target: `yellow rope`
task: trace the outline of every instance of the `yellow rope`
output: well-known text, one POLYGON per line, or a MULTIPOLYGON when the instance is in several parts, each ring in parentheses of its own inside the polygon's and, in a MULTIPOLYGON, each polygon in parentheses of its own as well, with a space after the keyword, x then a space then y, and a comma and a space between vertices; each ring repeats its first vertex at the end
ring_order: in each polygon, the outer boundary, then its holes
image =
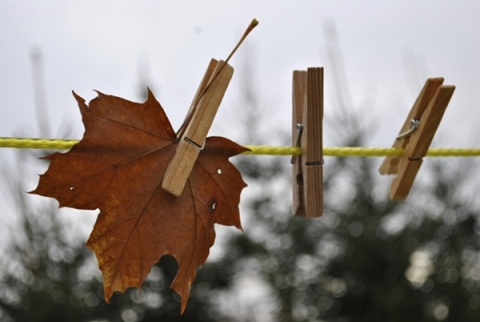
POLYGON ((76 140, 51 139, 33 138, 0 138, 0 147, 7 148, 37 149, 70 149, 74 145, 80 141, 76 140))
MULTIPOLYGON (((323 152, 324 156, 345 157, 376 157, 397 156, 401 156, 403 152, 403 149, 395 148, 350 147, 349 147, 324 147, 323 152)), ((301 155, 300 147, 280 146, 245 146, 251 150, 244 153, 244 154, 257 155, 301 155)), ((480 157, 480 148, 476 149, 472 148, 467 149, 453 148, 432 148, 427 151, 427 156, 432 157, 480 157)))
MULTIPOLYGON (((76 140, 20 138, 0 138, 0 147, 7 148, 42 149, 69 149, 74 145, 80 141, 76 140)), ((350 147, 325 147, 323 151, 325 156, 346 157, 374 157, 397 156, 402 156, 403 149, 393 148, 350 147)), ((247 155, 269 155, 284 156, 301 155, 300 147, 284 146, 258 146, 246 145, 251 150, 243 153, 247 155)), ((434 157, 480 157, 480 148, 463 149, 455 148, 432 148, 427 151, 427 156, 434 157)))
MULTIPOLYGON (((390 156, 401 156, 403 152, 403 149, 389 148, 375 148, 353 147, 326 147, 322 150, 325 156, 348 157, 367 157, 390 156)), ((301 151, 299 147, 275 146, 245 146, 251 150, 244 153, 244 154, 257 155, 301 155, 301 151)))

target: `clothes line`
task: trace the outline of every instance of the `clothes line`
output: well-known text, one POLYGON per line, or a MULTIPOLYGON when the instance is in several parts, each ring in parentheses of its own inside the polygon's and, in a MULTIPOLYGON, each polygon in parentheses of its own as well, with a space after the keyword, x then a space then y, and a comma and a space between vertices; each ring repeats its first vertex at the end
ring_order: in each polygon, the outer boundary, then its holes
MULTIPOLYGON (((403 153, 403 149, 397 148, 367 147, 323 147, 323 155, 333 157, 374 157, 401 156, 403 153)), ((243 154, 252 155, 284 155, 297 156, 301 154, 301 150, 299 147, 285 146, 252 146, 246 145, 251 151, 244 152, 243 154)), ((427 157, 480 157, 480 149, 468 148, 430 148, 427 153, 427 157)))
MULTIPOLYGON (((37 138, 14 138, 2 137, 0 140, 0 148, 38 149, 67 150, 80 141, 78 140, 53 139, 37 138)), ((341 157, 374 157, 397 156, 401 156, 404 150, 397 148, 365 147, 324 147, 323 152, 324 156, 341 157)), ((251 150, 242 153, 246 155, 260 155, 283 156, 297 156, 301 154, 301 147, 285 146, 266 146, 246 145, 245 147, 251 150)), ((480 148, 429 148, 427 155, 429 157, 480 157, 480 148)))

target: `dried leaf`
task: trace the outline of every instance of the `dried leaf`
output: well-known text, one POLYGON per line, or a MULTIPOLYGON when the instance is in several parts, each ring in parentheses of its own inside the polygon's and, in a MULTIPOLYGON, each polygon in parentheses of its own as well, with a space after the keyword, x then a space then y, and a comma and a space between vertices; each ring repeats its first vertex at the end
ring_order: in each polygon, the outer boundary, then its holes
POLYGON ((181 297, 181 312, 185 310, 192 282, 195 277, 197 268, 205 262, 215 238, 214 224, 231 225, 241 229, 238 206, 241 190, 246 186, 238 170, 227 159, 247 149, 227 139, 219 137, 209 137, 198 158, 182 195, 177 198, 162 190, 161 183, 168 164, 173 157, 177 146, 176 136, 162 107, 149 91, 147 102, 140 104, 101 93, 86 106, 84 99, 74 93, 80 109, 85 127, 83 139, 66 153, 55 153, 47 157, 51 162, 48 170, 40 178, 38 187, 31 193, 56 198, 61 206, 82 209, 100 209, 100 213, 86 245, 95 252, 104 280, 105 300, 109 301, 114 291, 124 291, 129 287, 140 287, 154 265, 163 255, 172 255, 178 263, 178 272, 171 286, 181 297))

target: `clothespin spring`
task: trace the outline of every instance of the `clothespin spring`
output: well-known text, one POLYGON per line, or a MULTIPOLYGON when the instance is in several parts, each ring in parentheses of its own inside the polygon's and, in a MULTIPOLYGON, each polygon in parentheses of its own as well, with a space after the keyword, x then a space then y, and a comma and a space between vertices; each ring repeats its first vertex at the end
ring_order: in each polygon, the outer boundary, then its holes
POLYGON ((191 145, 195 147, 199 150, 202 151, 205 147, 205 142, 204 140, 203 145, 200 145, 189 138, 188 137, 184 137, 184 141, 185 141, 191 145))
POLYGON ((412 119, 410 123, 411 127, 408 131, 406 131, 403 133, 399 134, 396 138, 396 140, 399 140, 405 137, 409 136, 414 132, 416 131, 419 126, 420 121, 417 119, 412 119))
MULTIPOLYGON (((304 127, 304 124, 302 123, 297 123, 296 125, 297 133, 297 137, 296 141, 295 146, 300 147, 301 145, 301 140, 304 127)), ((295 164, 295 163, 297 156, 292 156, 291 160, 291 164, 295 164)))
POLYGON ((324 161, 323 159, 319 161, 306 162, 306 165, 312 166, 313 164, 313 166, 318 165, 324 165, 324 161))
MULTIPOLYGON (((296 141, 295 146, 299 147, 301 146, 301 142, 304 126, 304 124, 302 123, 297 123, 296 127, 297 129, 297 137, 296 141)), ((322 161, 316 161, 306 162, 306 165, 324 165, 324 159, 320 160, 322 161)), ((299 157, 297 156, 292 156, 291 160, 291 164, 295 164, 296 160, 299 157)))

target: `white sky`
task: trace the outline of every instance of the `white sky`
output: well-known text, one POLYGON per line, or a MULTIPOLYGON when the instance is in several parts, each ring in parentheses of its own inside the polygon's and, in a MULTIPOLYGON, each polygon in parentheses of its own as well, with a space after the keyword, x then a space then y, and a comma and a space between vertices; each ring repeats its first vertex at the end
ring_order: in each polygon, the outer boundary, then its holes
MULTIPOLYGON (((5 0, 0 3, 0 136, 11 136, 21 130, 26 136, 37 136, 30 54, 33 48, 39 48, 43 55, 47 105, 54 135, 66 123, 74 127, 74 136, 79 139, 83 131, 79 113, 71 94, 72 89, 90 101, 95 95, 92 89, 134 100, 137 99, 140 61, 144 61, 157 98, 165 108, 175 127, 179 126, 210 58, 224 58, 253 17, 261 21, 231 63, 237 70, 212 131, 234 139, 241 137, 235 130, 238 108, 238 77, 243 55, 249 50, 254 56, 258 90, 267 118, 265 125, 289 132, 291 112, 291 74, 294 69, 304 69, 311 66, 326 66, 326 96, 325 117, 334 112, 327 105, 335 90, 325 51, 328 45, 324 31, 326 23, 335 23, 345 64, 345 71, 354 104, 359 114, 378 122, 379 128, 370 145, 389 147, 426 77, 443 76, 446 84, 455 84, 457 88, 437 136, 443 146, 474 146, 479 135, 475 122, 478 118, 480 55, 480 1, 468 1, 216 1, 21 1, 5 0), (418 79, 413 77, 413 57, 417 62, 418 79)), ((276 144, 275 138, 265 137, 263 144, 276 144)))
MULTIPOLYGON (((335 24, 344 61, 346 78, 355 112, 379 127, 373 129, 368 146, 390 146, 426 78, 443 76, 446 84, 455 84, 457 88, 433 144, 438 147, 478 147, 480 135, 478 124, 480 95, 480 1, 448 1, 444 0, 400 1, 371 0, 359 1, 287 1, 283 0, 149 1, 52 0, 48 1, 18 0, 0 0, 0 138, 19 134, 32 138, 38 136, 33 91, 31 53, 34 47, 43 53, 46 96, 53 136, 66 126, 73 128, 72 138, 81 138, 83 127, 78 109, 71 93, 72 89, 88 100, 96 96, 92 89, 130 99, 138 98, 139 69, 143 60, 156 96, 166 110, 175 128, 180 125, 210 58, 224 59, 253 17, 261 22, 230 63, 237 69, 211 132, 237 140, 243 137, 237 125, 240 106, 238 102, 239 75, 242 59, 249 50, 255 58, 256 85, 264 113, 265 136, 259 141, 263 144, 280 144, 269 129, 291 131, 291 76, 293 70, 316 66, 325 66, 326 88, 325 119, 334 113, 332 99, 336 89, 331 78, 332 69, 325 53, 329 44, 324 31, 327 24, 335 24)), ((13 151, 0 148, 0 162, 4 162, 13 151)), ((325 132, 325 146, 332 145, 333 140, 326 125, 325 132)), ((25 190, 33 190, 35 182, 29 182, 25 190)), ((238 140, 242 144, 252 143, 238 140)))

